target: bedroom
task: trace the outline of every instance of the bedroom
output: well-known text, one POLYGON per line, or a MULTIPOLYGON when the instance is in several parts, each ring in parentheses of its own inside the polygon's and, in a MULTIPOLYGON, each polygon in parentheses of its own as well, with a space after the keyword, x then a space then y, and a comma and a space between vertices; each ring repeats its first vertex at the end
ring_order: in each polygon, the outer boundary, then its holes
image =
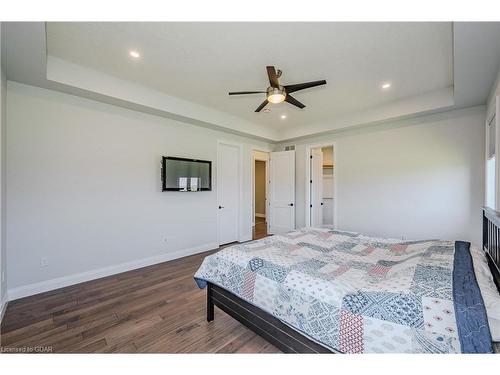
POLYGON ((500 235, 500 166, 495 160, 500 141, 497 111, 500 107, 500 22, 226 22, 75 22, 15 22, 1 19, 2 81, 1 352, 6 353, 317 353, 494 353, 500 351, 499 239, 500 235))

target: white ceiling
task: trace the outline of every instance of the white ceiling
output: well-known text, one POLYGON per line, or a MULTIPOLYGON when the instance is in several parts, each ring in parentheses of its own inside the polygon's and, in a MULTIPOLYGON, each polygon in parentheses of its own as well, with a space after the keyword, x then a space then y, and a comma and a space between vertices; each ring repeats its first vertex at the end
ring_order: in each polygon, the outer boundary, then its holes
POLYGON ((500 67, 500 22, 475 22, 463 23, 454 24, 454 71, 455 81, 454 88, 455 104, 459 106, 469 106, 485 103, 492 87, 500 67))
POLYGON ((254 123, 277 129, 303 127, 348 114, 384 105, 404 98, 420 96, 453 85, 452 23, 47 23, 47 46, 49 55, 158 90, 164 93, 222 111, 254 123), (265 94, 229 97, 227 91, 262 90, 268 87, 265 65, 274 65, 284 72, 280 83, 287 84, 325 79, 328 85, 295 93, 295 97, 307 106, 302 111, 286 103, 268 106, 270 113, 254 113, 255 108, 265 99, 265 94), (142 57, 136 61, 127 56, 130 49, 138 50, 142 57), (392 87, 386 91, 380 90, 381 83, 391 81, 392 87), (282 114, 288 115, 286 120, 279 119, 282 114))
POLYGON ((274 142, 309 136, 359 125, 363 126, 457 108, 485 104, 500 65, 500 23, 471 22, 447 23, 76 23, 2 22, 2 66, 9 80, 60 91, 202 126, 274 142), (264 100, 264 96, 228 97, 227 91, 264 89, 268 85, 265 65, 274 65, 283 70, 282 84, 327 79, 328 85, 295 93, 296 98, 308 106, 302 111, 285 103, 271 106, 272 113, 254 113, 254 109, 264 100), (137 49, 143 56, 135 62, 127 55, 130 49, 137 49), (381 91, 380 84, 389 80, 393 85, 389 91, 381 91), (279 118, 282 113, 289 116, 284 121, 279 118))

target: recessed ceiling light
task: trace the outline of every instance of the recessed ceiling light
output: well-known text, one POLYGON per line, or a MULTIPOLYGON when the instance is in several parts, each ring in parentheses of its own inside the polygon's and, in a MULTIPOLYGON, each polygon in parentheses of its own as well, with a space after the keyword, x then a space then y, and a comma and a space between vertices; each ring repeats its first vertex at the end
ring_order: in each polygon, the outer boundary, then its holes
POLYGON ((137 59, 140 58, 140 53, 134 50, 130 50, 132 51, 129 51, 129 55, 133 58, 137 59))
POLYGON ((382 89, 387 89, 391 87, 391 83, 388 82, 381 85, 382 89))
POLYGON ((287 116, 283 114, 284 115, 279 116, 282 118, 280 119, 286 119, 287 117, 287 116))

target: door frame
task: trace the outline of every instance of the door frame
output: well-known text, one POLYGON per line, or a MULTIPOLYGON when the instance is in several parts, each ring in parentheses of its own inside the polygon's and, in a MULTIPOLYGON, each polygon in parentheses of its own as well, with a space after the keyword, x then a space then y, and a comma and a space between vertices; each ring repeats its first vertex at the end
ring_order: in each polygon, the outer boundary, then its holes
POLYGON ((218 206, 220 201, 220 191, 219 187, 220 177, 220 146, 225 145, 234 147, 238 148, 238 203, 237 207, 238 227, 238 242, 242 242, 242 216, 243 184, 243 144, 229 141, 219 140, 217 142, 217 157, 216 172, 217 180, 215 184, 216 190, 216 199, 217 199, 215 207, 217 218, 217 243, 220 247, 220 218, 218 206))
MULTIPOLYGON (((312 186, 317 181, 321 186, 313 188, 309 195, 313 207, 310 207, 310 215, 311 225, 316 222, 317 218, 323 225, 323 194, 319 195, 318 193, 321 192, 323 193, 323 185, 324 173, 323 169, 324 161, 324 156, 321 148, 312 148, 310 152, 313 157, 309 159, 309 166, 313 168, 310 171, 310 179, 313 181, 312 186), (315 162, 314 153, 318 149, 321 156, 321 165, 319 165, 320 169, 318 172, 318 176, 316 176, 316 170, 317 166, 315 162), (320 203, 319 207, 314 205, 314 203, 320 203), (318 199, 320 202, 314 202, 314 199, 318 199)), ((332 219, 333 222, 333 216, 332 219)))
POLYGON ((311 144, 305 145, 305 204, 304 208, 305 214, 305 226, 310 228, 311 224, 310 216, 311 214, 311 206, 310 208, 311 201, 310 197, 311 193, 311 186, 310 179, 311 175, 310 160, 311 150, 315 148, 320 148, 333 146, 333 159, 334 165, 333 172, 333 225, 337 226, 337 180, 337 149, 336 142, 323 142, 325 143, 311 144))
POLYGON ((269 226, 267 219, 269 211, 269 201, 268 197, 269 187, 269 165, 270 153, 274 151, 270 148, 259 146, 252 145, 251 147, 250 158, 252 166, 251 183, 252 188, 251 203, 251 218, 250 222, 251 224, 250 233, 252 233, 253 227, 255 224, 255 160, 262 160, 254 158, 254 151, 267 153, 266 166, 266 226, 269 226))
POLYGON ((252 223, 255 227, 255 218, 256 214, 255 203, 256 202, 255 195, 255 182, 256 184, 255 175, 255 161, 263 161, 265 164, 265 217, 267 218, 268 193, 269 175, 269 153, 265 151, 256 150, 252 150, 252 223), (254 155, 254 151, 262 152, 267 154, 267 157, 259 157, 254 155))

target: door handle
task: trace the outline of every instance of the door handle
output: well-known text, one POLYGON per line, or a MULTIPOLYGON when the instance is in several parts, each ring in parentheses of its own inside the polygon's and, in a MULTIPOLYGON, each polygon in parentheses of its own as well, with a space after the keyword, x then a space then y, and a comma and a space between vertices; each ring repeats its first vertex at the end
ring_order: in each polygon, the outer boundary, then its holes
POLYGON ((219 209, 223 209, 224 207, 219 205, 218 207, 219 209))
POLYGON ((288 206, 295 206, 293 205, 295 204, 292 203, 288 204, 288 206))

